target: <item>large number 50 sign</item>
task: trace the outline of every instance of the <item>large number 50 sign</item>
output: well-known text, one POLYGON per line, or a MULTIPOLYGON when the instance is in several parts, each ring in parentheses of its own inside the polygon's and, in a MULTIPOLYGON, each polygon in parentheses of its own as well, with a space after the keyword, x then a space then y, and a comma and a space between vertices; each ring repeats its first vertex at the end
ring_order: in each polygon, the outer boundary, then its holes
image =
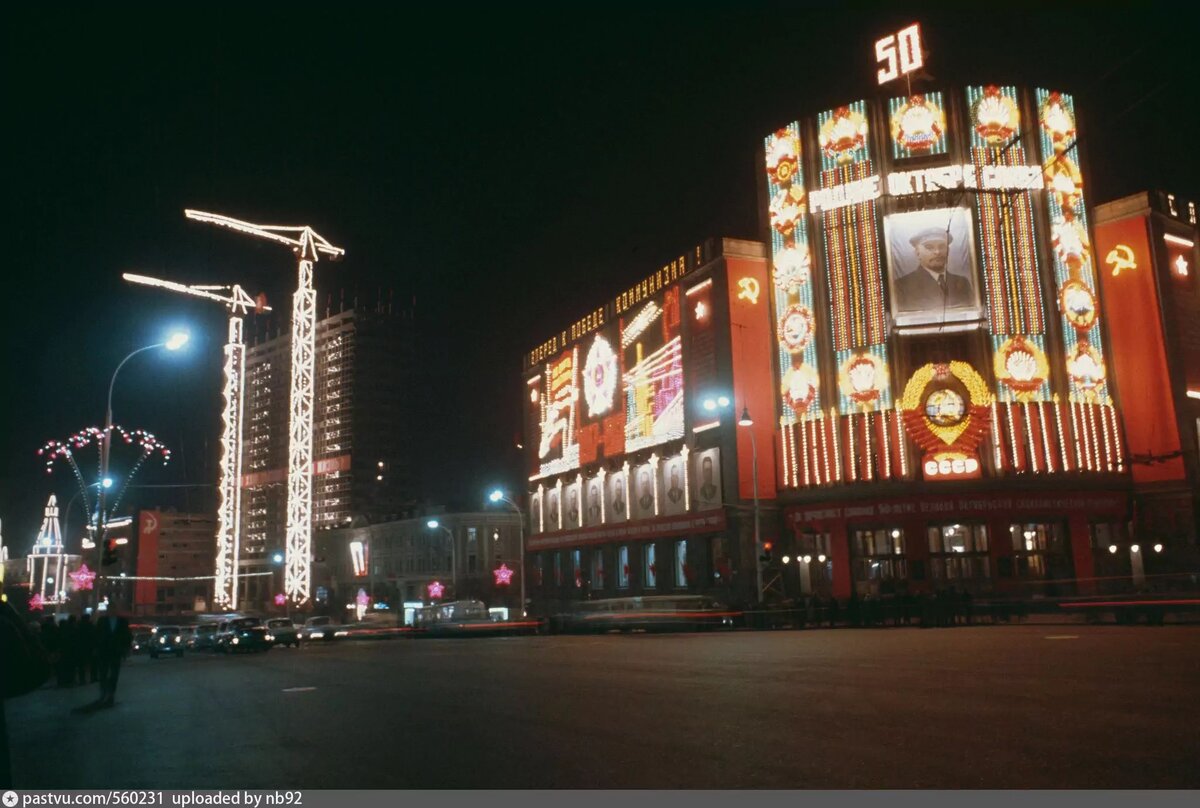
POLYGON ((875 50, 877 61, 881 66, 877 73, 878 81, 881 85, 918 69, 923 66, 923 58, 919 24, 915 23, 894 34, 889 35, 875 42, 875 50))

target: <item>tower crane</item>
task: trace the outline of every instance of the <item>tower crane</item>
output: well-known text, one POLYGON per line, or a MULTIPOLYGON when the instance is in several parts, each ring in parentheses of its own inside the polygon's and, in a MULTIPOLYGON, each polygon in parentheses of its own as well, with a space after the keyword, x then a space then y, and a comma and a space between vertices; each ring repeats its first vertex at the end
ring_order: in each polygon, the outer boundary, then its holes
POLYGON ((189 219, 228 228, 249 235, 283 244, 291 248, 298 259, 298 285, 293 297, 291 343, 291 366, 287 516, 284 593, 293 604, 302 605, 310 599, 312 570, 312 498, 316 296, 313 284, 314 266, 322 255, 337 261, 345 254, 344 249, 334 246, 308 226, 287 226, 254 224, 218 214, 186 209, 185 216, 189 219))
POLYGON ((228 339, 224 349, 222 430, 221 441, 218 520, 214 599, 218 606, 236 610, 238 601, 244 396, 245 345, 243 339, 243 318, 252 311, 256 313, 271 311, 263 295, 253 298, 239 285, 187 285, 132 273, 124 273, 122 278, 132 283, 159 288, 220 303, 230 310, 228 339))

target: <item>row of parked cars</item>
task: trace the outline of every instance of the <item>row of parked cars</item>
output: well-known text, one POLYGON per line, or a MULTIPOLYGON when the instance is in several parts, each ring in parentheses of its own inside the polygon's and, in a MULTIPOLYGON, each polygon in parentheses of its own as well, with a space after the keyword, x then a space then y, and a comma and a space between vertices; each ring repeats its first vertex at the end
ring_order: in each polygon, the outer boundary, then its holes
POLYGON ((205 650, 227 653, 266 651, 277 645, 299 647, 302 641, 331 640, 338 636, 340 628, 329 617, 319 616, 308 618, 304 624, 296 624, 287 618, 271 618, 264 620, 258 617, 246 616, 232 618, 216 623, 206 623, 196 626, 160 625, 148 632, 139 632, 134 636, 133 653, 147 652, 152 659, 167 655, 182 657, 186 650, 205 650))

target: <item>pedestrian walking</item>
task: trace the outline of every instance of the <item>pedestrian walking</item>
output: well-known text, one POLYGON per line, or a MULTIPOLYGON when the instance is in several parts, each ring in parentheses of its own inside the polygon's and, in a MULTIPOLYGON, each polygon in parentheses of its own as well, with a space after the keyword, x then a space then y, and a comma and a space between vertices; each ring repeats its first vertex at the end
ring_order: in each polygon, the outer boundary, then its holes
POLYGON ((77 623, 75 615, 70 615, 59 628, 58 641, 59 650, 56 662, 57 682, 58 687, 70 687, 74 685, 77 649, 77 623))
POLYGON ((100 681, 101 695, 98 705, 110 707, 115 705, 115 693, 119 679, 121 664, 128 653, 133 640, 127 618, 107 615, 100 620, 97 638, 97 656, 101 663, 102 672, 100 681))
POLYGON ((78 683, 82 685, 97 681, 95 669, 95 627, 92 622, 90 615, 84 615, 80 620, 77 630, 77 639, 76 672, 78 683))

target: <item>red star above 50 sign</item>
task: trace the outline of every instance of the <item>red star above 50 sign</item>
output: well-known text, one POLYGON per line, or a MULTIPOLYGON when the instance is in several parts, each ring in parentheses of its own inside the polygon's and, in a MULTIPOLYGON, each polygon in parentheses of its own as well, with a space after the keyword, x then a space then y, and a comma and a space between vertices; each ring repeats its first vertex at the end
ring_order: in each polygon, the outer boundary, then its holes
POLYGON ((514 571, 508 568, 503 562, 501 566, 493 571, 495 578, 495 585, 499 586, 503 585, 505 586, 510 585, 514 571))
POLYGON ((430 583, 427 588, 430 599, 441 599, 444 593, 444 585, 437 581, 430 583))

